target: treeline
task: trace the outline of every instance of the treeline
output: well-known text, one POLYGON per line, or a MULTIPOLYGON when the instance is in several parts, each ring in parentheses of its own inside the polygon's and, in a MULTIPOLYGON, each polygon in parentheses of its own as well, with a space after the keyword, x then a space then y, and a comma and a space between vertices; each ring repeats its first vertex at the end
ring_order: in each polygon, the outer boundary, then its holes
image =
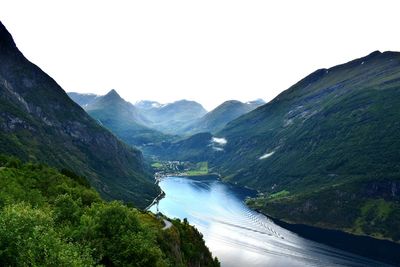
POLYGON ((143 212, 116 201, 105 203, 89 185, 84 177, 79 176, 68 170, 57 170, 41 164, 23 163, 15 158, 0 156, 0 266, 219 266, 217 259, 213 259, 199 232, 187 223, 177 220, 173 221, 174 227, 162 231, 163 223, 152 214, 143 212))

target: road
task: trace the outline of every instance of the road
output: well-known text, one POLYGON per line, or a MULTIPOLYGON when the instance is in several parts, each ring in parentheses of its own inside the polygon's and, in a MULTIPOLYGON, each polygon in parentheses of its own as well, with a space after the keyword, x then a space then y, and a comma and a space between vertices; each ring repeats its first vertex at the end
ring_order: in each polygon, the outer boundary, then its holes
POLYGON ((163 219, 163 221, 165 225, 162 229, 162 230, 166 230, 172 227, 173 224, 169 221, 165 219, 163 219))

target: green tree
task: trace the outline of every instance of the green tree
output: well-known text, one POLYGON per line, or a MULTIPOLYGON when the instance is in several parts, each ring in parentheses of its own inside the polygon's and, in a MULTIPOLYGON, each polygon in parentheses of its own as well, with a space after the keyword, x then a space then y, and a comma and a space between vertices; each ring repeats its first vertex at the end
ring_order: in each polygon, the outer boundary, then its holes
POLYGON ((51 212, 47 209, 35 209, 25 203, 6 206, 1 213, 0 220, 0 266, 89 266, 94 265, 88 249, 62 240, 55 230, 51 212))

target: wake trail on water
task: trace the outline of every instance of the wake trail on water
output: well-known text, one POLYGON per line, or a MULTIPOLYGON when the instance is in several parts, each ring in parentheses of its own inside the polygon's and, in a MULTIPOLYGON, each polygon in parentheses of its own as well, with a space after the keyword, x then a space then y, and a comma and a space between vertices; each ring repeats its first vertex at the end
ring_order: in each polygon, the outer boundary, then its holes
POLYGON ((160 184, 161 188, 166 192, 166 198, 160 201, 160 210, 168 214, 180 214, 182 220, 185 216, 190 223, 196 226, 203 235, 206 242, 215 256, 219 258, 223 266, 244 266, 255 267, 268 265, 274 266, 390 266, 384 264, 312 241, 303 238, 294 233, 279 226, 265 216, 248 208, 243 202, 244 198, 240 198, 224 184, 214 181, 195 181, 183 178, 164 179, 160 184))

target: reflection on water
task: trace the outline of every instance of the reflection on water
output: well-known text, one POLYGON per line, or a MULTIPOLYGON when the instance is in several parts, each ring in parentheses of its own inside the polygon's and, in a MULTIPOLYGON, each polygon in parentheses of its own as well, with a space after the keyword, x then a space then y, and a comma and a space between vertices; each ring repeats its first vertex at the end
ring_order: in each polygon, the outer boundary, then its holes
MULTIPOLYGON (((227 185, 215 180, 198 181, 180 177, 167 177, 162 180, 159 185, 166 194, 165 198, 159 202, 159 211, 172 218, 187 218, 190 223, 196 226, 203 235, 207 245, 214 255, 218 257, 223 266, 241 267, 246 266, 353 266, 386 266, 383 264, 321 244, 303 238, 275 224, 266 217, 248 208, 243 203, 243 199, 251 192, 227 185)), ((151 210, 155 212, 157 208, 153 206, 151 210)))

